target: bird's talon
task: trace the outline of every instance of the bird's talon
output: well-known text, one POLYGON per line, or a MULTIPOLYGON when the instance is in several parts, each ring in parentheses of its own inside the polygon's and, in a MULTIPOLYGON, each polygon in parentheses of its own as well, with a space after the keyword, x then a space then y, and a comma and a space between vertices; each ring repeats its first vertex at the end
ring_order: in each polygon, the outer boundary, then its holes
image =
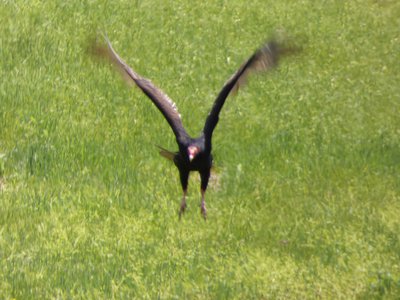
POLYGON ((207 213, 206 208, 203 204, 201 207, 201 212, 203 216, 204 220, 208 219, 207 218, 207 213))
POLYGON ((181 219, 181 217, 184 213, 186 209, 186 203, 182 203, 180 208, 179 215, 179 219, 181 219))

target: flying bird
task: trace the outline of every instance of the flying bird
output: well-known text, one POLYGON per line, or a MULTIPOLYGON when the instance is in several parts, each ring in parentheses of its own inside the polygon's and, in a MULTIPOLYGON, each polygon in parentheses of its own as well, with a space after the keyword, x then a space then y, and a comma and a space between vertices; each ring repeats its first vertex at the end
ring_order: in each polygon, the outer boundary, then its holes
POLYGON ((281 44, 273 40, 267 42, 250 56, 226 82, 219 93, 207 117, 202 131, 198 137, 191 137, 184 128, 180 115, 175 104, 163 91, 158 88, 149 80, 141 76, 126 64, 113 48, 108 38, 105 36, 105 44, 95 43, 92 48, 92 53, 98 56, 108 59, 122 74, 125 79, 139 87, 142 91, 153 103, 159 110, 169 124, 175 136, 179 151, 173 152, 160 148, 160 154, 165 157, 173 161, 179 171, 180 181, 182 187, 183 193, 179 211, 179 217, 180 219, 187 206, 186 202, 189 174, 192 171, 198 171, 201 179, 201 212, 205 220, 207 215, 205 195, 209 180, 211 168, 213 163, 212 150, 212 136, 215 128, 219 120, 219 114, 229 94, 237 91, 240 86, 245 82, 248 74, 254 71, 265 71, 273 68, 277 65, 279 57, 283 54, 293 53, 297 50, 293 47, 285 47, 281 44))

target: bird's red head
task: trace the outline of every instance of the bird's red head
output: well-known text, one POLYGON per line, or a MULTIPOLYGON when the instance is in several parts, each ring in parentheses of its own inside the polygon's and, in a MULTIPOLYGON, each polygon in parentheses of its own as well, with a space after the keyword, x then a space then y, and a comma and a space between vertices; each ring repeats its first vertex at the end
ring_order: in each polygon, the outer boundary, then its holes
POLYGON ((189 161, 192 161, 198 154, 200 152, 200 148, 197 146, 192 145, 187 148, 189 159, 189 161))

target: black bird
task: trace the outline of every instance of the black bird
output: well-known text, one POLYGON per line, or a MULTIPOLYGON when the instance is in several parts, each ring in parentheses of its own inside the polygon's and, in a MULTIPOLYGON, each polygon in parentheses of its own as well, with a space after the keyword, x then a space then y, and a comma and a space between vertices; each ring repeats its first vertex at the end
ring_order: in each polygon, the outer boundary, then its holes
POLYGON ((212 136, 219 119, 219 114, 229 94, 237 90, 240 85, 244 83, 249 71, 259 71, 271 69, 277 65, 278 59, 282 54, 292 53, 295 48, 291 47, 284 47, 280 44, 274 41, 270 41, 266 43, 253 54, 250 58, 246 60, 224 85, 217 97, 209 114, 206 119, 204 127, 199 137, 195 138, 191 137, 186 131, 182 123, 181 117, 174 102, 148 79, 142 77, 129 67, 119 56, 114 50, 109 40, 105 37, 107 46, 103 46, 97 43, 93 46, 92 50, 94 54, 106 58, 113 63, 126 79, 134 83, 139 87, 161 112, 174 132, 179 149, 176 153, 161 148, 160 154, 174 162, 179 171, 180 179, 183 191, 183 195, 180 206, 179 217, 183 214, 186 208, 186 201, 189 173, 192 171, 199 171, 201 179, 201 212, 205 220, 207 215, 205 200, 205 194, 209 180, 213 160, 211 152, 212 148, 212 136))

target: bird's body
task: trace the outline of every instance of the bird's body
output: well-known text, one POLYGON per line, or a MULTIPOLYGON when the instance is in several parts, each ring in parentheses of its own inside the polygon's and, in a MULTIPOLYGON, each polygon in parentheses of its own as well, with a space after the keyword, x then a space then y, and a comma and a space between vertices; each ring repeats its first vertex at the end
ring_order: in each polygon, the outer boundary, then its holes
POLYGON ((178 152, 173 153, 161 147, 160 154, 168 159, 172 160, 179 171, 181 185, 184 193, 181 204, 180 213, 179 212, 180 217, 186 208, 186 196, 189 176, 190 172, 195 171, 199 172, 201 180, 201 189, 202 195, 201 210, 204 217, 206 217, 206 210, 204 196, 208 183, 212 166, 213 160, 211 152, 211 143, 207 143, 204 134, 196 138, 186 137, 177 141, 179 148, 178 152))
POLYGON ((142 77, 130 68, 118 55, 114 50, 106 37, 107 47, 95 45, 94 49, 96 54, 108 58, 129 81, 133 81, 152 101, 164 116, 171 127, 175 135, 179 150, 174 153, 162 148, 160 150, 160 154, 174 162, 179 171, 181 185, 183 190, 183 194, 179 214, 180 217, 186 208, 186 198, 189 175, 191 171, 195 171, 199 172, 201 180, 201 211, 205 219, 207 213, 205 203, 205 193, 207 188, 213 161, 212 154, 212 135, 219 119, 219 114, 228 96, 232 91, 236 91, 245 80, 250 70, 264 70, 272 68, 277 64, 279 55, 287 52, 291 52, 291 48, 283 48, 275 42, 269 42, 259 49, 246 61, 242 65, 225 84, 217 97, 211 110, 207 118, 203 129, 198 138, 191 138, 184 128, 179 114, 175 105, 170 98, 159 89, 153 85, 151 81, 142 77))

